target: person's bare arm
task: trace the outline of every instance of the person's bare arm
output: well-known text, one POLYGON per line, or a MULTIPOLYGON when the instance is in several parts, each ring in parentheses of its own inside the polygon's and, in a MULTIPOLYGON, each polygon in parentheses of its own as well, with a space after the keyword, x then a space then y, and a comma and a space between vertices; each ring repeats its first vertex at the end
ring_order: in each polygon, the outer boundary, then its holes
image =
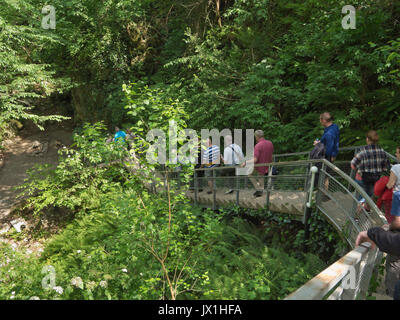
POLYGON ((389 227, 390 230, 400 230, 400 216, 393 216, 393 219, 389 227))
POLYGON ((391 171, 390 174, 389 180, 386 186, 388 189, 392 189, 396 183, 397 179, 397 177, 393 171, 391 171))
POLYGON ((241 166, 244 167, 249 164, 256 163, 257 163, 257 157, 254 157, 254 158, 250 160, 245 160, 247 161, 243 162, 241 166))

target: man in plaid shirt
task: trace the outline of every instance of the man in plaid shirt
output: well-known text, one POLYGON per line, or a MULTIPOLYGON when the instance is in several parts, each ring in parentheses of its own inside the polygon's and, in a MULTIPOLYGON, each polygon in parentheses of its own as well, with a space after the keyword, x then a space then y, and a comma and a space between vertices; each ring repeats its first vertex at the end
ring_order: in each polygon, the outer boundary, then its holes
POLYGON ((365 190, 368 195, 371 196, 373 195, 374 184, 378 181, 383 172, 390 169, 391 165, 389 159, 387 155, 383 149, 377 145, 378 141, 378 136, 375 130, 370 130, 367 134, 366 141, 368 145, 362 148, 360 152, 355 156, 351 162, 351 167, 353 170, 357 170, 361 172, 363 182, 365 186, 365 190))

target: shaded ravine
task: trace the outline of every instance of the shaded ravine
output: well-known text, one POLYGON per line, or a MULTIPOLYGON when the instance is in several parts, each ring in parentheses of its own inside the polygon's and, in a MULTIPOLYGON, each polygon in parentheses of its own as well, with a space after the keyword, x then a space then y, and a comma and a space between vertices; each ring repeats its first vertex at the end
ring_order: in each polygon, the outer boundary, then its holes
POLYGON ((58 162, 58 150, 64 146, 72 144, 72 135, 73 125, 71 120, 50 124, 45 125, 45 130, 42 131, 33 124, 27 124, 25 128, 14 138, 4 141, 4 161, 3 165, 0 169, 0 242, 11 242, 7 237, 7 233, 13 228, 12 222, 19 218, 13 214, 13 209, 18 205, 19 201, 17 198, 19 191, 13 188, 22 185, 28 176, 27 171, 36 165, 50 164, 52 166, 56 166, 58 162))

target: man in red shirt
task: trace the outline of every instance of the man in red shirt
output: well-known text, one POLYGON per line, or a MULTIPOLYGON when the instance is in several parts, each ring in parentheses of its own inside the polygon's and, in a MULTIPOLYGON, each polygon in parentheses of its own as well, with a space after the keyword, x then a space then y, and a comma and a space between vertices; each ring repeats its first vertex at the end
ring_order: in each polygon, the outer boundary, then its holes
MULTIPOLYGON (((272 162, 273 157, 272 157, 274 149, 272 142, 264 138, 264 134, 262 130, 256 130, 255 135, 256 143, 254 151, 254 158, 243 163, 242 168, 248 164, 261 164, 268 163, 272 162)), ((253 184, 256 190, 254 194, 255 197, 259 197, 262 196, 264 188, 264 178, 268 173, 268 166, 256 166, 253 171, 250 180, 253 184)))

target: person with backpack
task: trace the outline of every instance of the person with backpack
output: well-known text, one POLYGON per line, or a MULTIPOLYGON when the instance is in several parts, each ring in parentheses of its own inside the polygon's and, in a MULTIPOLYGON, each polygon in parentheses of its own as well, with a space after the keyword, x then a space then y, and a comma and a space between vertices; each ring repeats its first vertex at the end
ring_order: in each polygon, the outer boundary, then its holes
MULTIPOLYGON (((324 159, 325 157, 325 147, 323 143, 319 141, 319 142, 315 144, 313 149, 312 150, 309 155, 309 159, 313 160, 317 160, 324 159)), ((314 187, 316 187, 318 183, 319 179, 319 174, 322 167, 322 163, 315 163, 317 164, 313 164, 318 168, 317 174, 316 172, 314 183, 314 187)), ((309 169, 311 169, 312 164, 311 163, 309 169)))
MULTIPOLYGON (((221 159, 225 166, 232 167, 239 165, 242 161, 244 157, 242 150, 239 145, 232 143, 232 135, 226 135, 224 141, 225 139, 225 147, 223 157, 221 154, 221 159)), ((232 177, 236 175, 236 168, 230 168, 221 170, 221 175, 225 177, 232 177)), ((228 178, 227 186, 230 188, 224 193, 229 194, 233 193, 234 185, 234 178, 228 178)))
MULTIPOLYGON (((314 149, 319 153, 324 153, 324 158, 332 163, 336 160, 339 152, 339 146, 340 132, 339 128, 333 121, 333 117, 330 112, 324 112, 320 114, 320 123, 324 128, 324 132, 321 138, 314 141, 314 149)), ((329 180, 327 177, 324 182, 325 190, 329 191, 329 180)), ((322 197, 322 201, 328 201, 329 197, 324 194, 322 197)))
POLYGON ((329 112, 325 112, 320 115, 320 123, 324 128, 324 132, 320 140, 314 140, 314 147, 319 143, 323 144, 325 148, 325 157, 328 161, 333 162, 336 158, 339 152, 339 145, 340 133, 339 128, 333 121, 333 116, 329 112))

